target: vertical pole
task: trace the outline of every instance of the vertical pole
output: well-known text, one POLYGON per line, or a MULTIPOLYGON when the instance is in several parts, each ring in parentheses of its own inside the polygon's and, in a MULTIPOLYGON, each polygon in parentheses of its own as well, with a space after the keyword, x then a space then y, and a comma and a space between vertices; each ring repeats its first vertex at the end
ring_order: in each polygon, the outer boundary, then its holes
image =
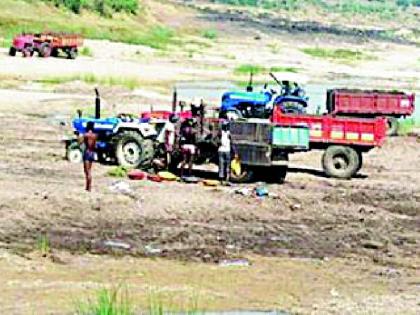
POLYGON ((95 88, 95 92, 96 96, 95 101, 95 117, 96 119, 100 119, 101 115, 101 102, 99 92, 97 88, 95 88))
POLYGON ((173 91, 172 107, 172 112, 174 113, 176 112, 177 102, 177 91, 175 87, 173 91))

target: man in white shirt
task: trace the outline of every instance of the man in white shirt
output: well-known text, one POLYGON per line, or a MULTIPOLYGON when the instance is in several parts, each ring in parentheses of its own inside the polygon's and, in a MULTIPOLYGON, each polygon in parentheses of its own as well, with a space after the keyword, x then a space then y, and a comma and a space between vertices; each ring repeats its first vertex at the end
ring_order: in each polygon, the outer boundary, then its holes
POLYGON ((172 155, 175 139, 175 123, 177 122, 178 118, 175 114, 171 114, 168 121, 166 122, 159 135, 157 139, 158 142, 164 145, 166 156, 166 165, 168 168, 171 162, 171 153, 172 155))
POLYGON ((231 137, 229 129, 229 121, 223 121, 222 123, 220 137, 220 145, 218 150, 219 160, 219 178, 222 184, 229 181, 230 175, 231 151, 231 137))

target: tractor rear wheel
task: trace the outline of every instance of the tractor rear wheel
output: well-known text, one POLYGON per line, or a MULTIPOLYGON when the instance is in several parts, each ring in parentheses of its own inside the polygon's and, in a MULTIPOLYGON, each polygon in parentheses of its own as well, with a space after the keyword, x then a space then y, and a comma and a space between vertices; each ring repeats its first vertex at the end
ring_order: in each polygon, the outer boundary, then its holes
POLYGON ((119 165, 132 168, 137 168, 151 163, 153 156, 154 149, 153 148, 153 142, 150 140, 145 140, 138 132, 134 131, 125 131, 116 137, 114 141, 115 145, 115 156, 119 165))
POLYGON ((398 118, 394 117, 387 117, 387 130, 386 134, 389 136, 394 136, 398 135, 398 129, 399 127, 398 118))
POLYGON ((12 57, 16 56, 16 53, 17 51, 15 47, 10 47, 9 52, 9 56, 13 56, 12 57))
POLYGON ((323 168, 327 176, 332 177, 344 179, 348 179, 355 175, 361 167, 361 162, 360 157, 357 151, 351 147, 343 146, 337 146, 329 146, 324 153, 322 158, 322 162, 323 168))
POLYGON ((49 43, 42 43, 39 48, 39 56, 45 58, 50 57, 52 50, 52 48, 49 43))

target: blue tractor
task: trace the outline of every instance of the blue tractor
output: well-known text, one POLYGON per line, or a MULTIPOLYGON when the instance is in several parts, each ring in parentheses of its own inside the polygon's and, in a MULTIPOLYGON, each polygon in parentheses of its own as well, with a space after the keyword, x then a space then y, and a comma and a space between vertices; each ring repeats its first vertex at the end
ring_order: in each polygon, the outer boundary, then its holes
POLYGON ((279 89, 268 88, 268 84, 265 84, 261 92, 253 92, 252 79, 252 74, 251 72, 250 80, 248 85, 246 91, 225 92, 222 97, 222 102, 219 114, 220 118, 234 119, 243 118, 268 118, 271 114, 274 105, 281 104, 282 108, 285 113, 303 113, 308 104, 308 97, 306 97, 305 92, 297 83, 289 80, 279 81, 273 73, 269 73, 278 85, 279 89))
POLYGON ((74 119, 72 123, 76 137, 66 140, 66 157, 71 162, 81 162, 83 154, 83 144, 79 144, 78 140, 78 136, 84 133, 88 122, 94 122, 94 130, 98 137, 96 152, 98 162, 115 162, 119 165, 132 168, 136 168, 143 167, 147 168, 151 165, 154 154, 154 141, 157 135, 156 129, 151 124, 139 121, 141 120, 128 115, 121 114, 116 117, 102 118, 100 116, 101 107, 99 93, 95 89, 96 95, 95 117, 82 117, 80 110, 79 117, 74 119))

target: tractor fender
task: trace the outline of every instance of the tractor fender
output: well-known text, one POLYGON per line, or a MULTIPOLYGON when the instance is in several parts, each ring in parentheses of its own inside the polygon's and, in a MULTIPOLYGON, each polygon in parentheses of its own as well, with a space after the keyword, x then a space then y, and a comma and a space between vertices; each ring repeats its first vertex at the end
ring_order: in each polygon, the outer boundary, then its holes
POLYGON ((151 125, 147 123, 129 122, 121 122, 123 123, 120 123, 114 128, 113 132, 116 134, 124 130, 131 130, 139 132, 143 138, 150 138, 154 136, 157 136, 157 132, 155 128, 151 125))

